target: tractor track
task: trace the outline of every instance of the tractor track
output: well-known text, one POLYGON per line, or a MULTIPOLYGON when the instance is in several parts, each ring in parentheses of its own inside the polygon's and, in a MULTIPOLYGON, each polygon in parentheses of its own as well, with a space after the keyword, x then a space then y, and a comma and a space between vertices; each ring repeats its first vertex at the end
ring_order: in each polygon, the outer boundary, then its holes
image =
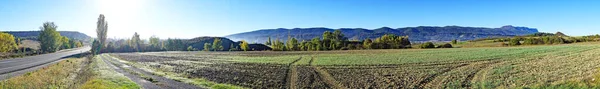
POLYGON ((429 82, 430 82, 437 77, 439 76, 437 75, 440 75, 450 71, 454 69, 455 69, 469 65, 470 64, 460 64, 462 65, 452 67, 441 71, 441 72, 436 73, 426 77, 425 79, 419 82, 418 86, 414 87, 417 89, 422 89, 426 86, 425 85, 429 84, 429 82))
POLYGON ((288 69, 286 71, 287 74, 286 74, 284 82, 286 82, 289 89, 295 89, 296 87, 296 83, 298 80, 298 76, 296 67, 292 64, 294 64, 303 58, 301 57, 288 64, 288 69))

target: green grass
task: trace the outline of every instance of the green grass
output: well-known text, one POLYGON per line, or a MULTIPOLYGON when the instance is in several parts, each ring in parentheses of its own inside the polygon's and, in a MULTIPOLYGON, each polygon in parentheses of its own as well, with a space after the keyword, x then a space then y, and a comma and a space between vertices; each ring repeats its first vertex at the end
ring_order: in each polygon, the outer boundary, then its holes
POLYGON ((531 55, 557 51, 569 51, 589 48, 589 46, 583 45, 561 45, 557 46, 538 46, 516 47, 502 47, 480 48, 463 48, 441 49, 403 49, 381 50, 362 50, 340 51, 327 51, 316 54, 290 55, 266 56, 251 57, 247 56, 233 56, 234 61, 240 62, 263 63, 287 64, 301 57, 304 58, 297 63, 298 65, 307 64, 311 57, 314 57, 313 65, 368 65, 391 64, 420 63, 440 62, 451 61, 470 61, 496 59, 505 59, 518 58, 531 55))
POLYGON ((85 89, 140 89, 141 87, 131 80, 122 74, 117 72, 114 70, 106 63, 100 58, 97 58, 100 56, 97 56, 92 59, 92 63, 90 65, 95 76, 84 84, 83 87, 85 89))

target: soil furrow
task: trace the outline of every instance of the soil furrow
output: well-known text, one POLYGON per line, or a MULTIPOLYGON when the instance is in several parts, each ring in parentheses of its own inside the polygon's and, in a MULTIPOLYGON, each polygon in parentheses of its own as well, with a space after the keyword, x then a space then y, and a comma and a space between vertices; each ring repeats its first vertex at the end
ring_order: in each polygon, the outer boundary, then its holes
POLYGON ((470 64, 464 64, 457 66, 453 67, 443 70, 442 71, 431 75, 427 77, 423 80, 419 82, 418 86, 414 87, 418 89, 423 89, 425 86, 426 85, 434 79, 440 75, 450 71, 457 68, 463 67, 468 65, 470 64))
POLYGON ((321 67, 314 67, 315 71, 319 73, 322 79, 323 78, 322 80, 326 81, 324 82, 326 83, 333 88, 338 89, 348 89, 342 86, 344 85, 340 85, 342 84, 338 82, 330 75, 332 74, 330 74, 324 70, 321 69, 321 67))

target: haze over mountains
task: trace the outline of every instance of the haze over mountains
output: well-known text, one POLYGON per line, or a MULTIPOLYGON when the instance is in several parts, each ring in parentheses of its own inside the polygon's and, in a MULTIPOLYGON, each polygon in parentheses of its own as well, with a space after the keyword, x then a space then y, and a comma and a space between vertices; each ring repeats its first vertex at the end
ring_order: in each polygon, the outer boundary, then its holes
MULTIPOLYGON (((385 27, 374 29, 352 28, 340 28, 343 34, 351 40, 362 40, 367 38, 372 39, 379 37, 386 34, 391 34, 403 36, 409 36, 410 40, 414 42, 435 41, 450 41, 454 39, 463 40, 470 40, 482 38, 493 37, 508 37, 524 35, 536 33, 539 31, 535 28, 521 27, 517 27, 509 25, 498 28, 472 27, 450 26, 441 27, 431 26, 408 27, 402 28, 393 28, 385 27)), ((235 41, 241 40, 245 40, 251 42, 263 43, 270 37, 274 40, 278 39, 281 40, 286 41, 288 37, 294 37, 301 41, 302 40, 309 40, 316 37, 322 37, 323 32, 328 31, 333 31, 336 29, 326 28, 295 28, 291 29, 279 28, 277 29, 266 29, 248 32, 241 33, 225 36, 227 38, 231 39, 235 41)))

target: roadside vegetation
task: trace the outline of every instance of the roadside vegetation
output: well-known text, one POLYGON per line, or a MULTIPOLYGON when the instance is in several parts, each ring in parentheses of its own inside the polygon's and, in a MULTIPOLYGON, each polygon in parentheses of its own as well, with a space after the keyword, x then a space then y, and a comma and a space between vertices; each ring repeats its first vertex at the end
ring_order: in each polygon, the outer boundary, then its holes
POLYGON ((127 77, 122 74, 117 72, 106 63, 100 58, 96 56, 92 58, 88 68, 89 68, 93 75, 84 84, 83 82, 82 88, 87 89, 140 89, 141 87, 127 77))
POLYGON ((83 70, 84 64, 87 60, 86 58, 68 58, 64 60, 52 65, 42 68, 38 70, 23 74, 0 82, 0 88, 5 89, 55 89, 72 88, 76 88, 82 85, 77 82, 77 77, 86 76, 88 75, 81 75, 79 71, 83 70))
POLYGON ((133 82, 128 78, 110 68, 107 64, 97 58, 92 58, 92 56, 85 54, 82 54, 71 57, 73 58, 67 58, 61 61, 43 68, 37 70, 4 80, 0 82, 0 88, 5 89, 140 89, 140 86, 133 82))

